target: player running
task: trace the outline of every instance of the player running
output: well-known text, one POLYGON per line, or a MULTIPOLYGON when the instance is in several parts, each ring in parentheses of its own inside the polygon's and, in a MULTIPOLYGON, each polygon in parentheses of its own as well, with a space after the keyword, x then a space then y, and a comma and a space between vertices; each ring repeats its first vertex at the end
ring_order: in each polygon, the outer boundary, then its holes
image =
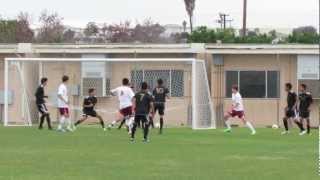
POLYGON ((72 123, 70 119, 69 110, 69 102, 67 85, 69 81, 69 77, 67 76, 63 76, 62 79, 62 83, 59 85, 58 90, 58 107, 60 114, 60 118, 58 128, 57 130, 61 132, 65 132, 66 130, 70 132, 74 131, 73 130, 71 126, 72 126, 72 123), (66 128, 65 126, 66 124, 66 128))
POLYGON ((153 104, 153 100, 152 96, 148 93, 148 86, 146 82, 143 82, 141 85, 141 91, 135 94, 135 95, 132 101, 133 101, 133 105, 135 109, 135 116, 132 130, 131 137, 131 142, 134 142, 135 134, 138 123, 140 123, 142 124, 144 137, 143 142, 149 142, 148 136, 149 126, 148 118, 147 118, 150 113, 152 114, 154 109, 153 104))
POLYGON ((89 96, 88 96, 84 98, 83 107, 83 113, 82 118, 75 123, 75 127, 82 123, 83 122, 88 119, 89 115, 91 117, 97 118, 99 121, 104 131, 106 131, 105 125, 103 119, 95 110, 95 106, 97 103, 97 98, 95 97, 96 93, 96 90, 92 88, 88 90, 89 96))
POLYGON ((164 120, 165 108, 166 98, 169 98, 168 93, 169 95, 169 91, 168 88, 164 87, 162 79, 158 79, 157 83, 157 87, 153 90, 152 94, 154 98, 154 113, 152 117, 150 119, 150 124, 153 128, 153 120, 157 112, 159 112, 158 113, 160 117, 160 127, 159 134, 162 134, 163 130, 164 120))
POLYGON ((299 112, 300 122, 303 126, 303 122, 306 121, 307 125, 307 131, 303 131, 299 134, 302 135, 303 135, 307 132, 309 135, 310 133, 310 111, 311 113, 310 107, 313 102, 313 100, 312 96, 310 92, 307 92, 307 85, 303 84, 302 83, 299 87, 300 92, 299 97, 299 112))
POLYGON ((301 132, 299 133, 304 134, 305 134, 303 126, 298 120, 297 107, 298 100, 297 95, 293 90, 292 92, 292 84, 290 83, 286 83, 285 86, 285 90, 287 93, 287 105, 285 108, 285 116, 283 119, 283 121, 285 129, 286 130, 281 133, 283 135, 291 133, 289 131, 288 120, 294 121, 297 125, 299 128, 301 132))
MULTIPOLYGON (((132 98, 134 97, 134 93, 132 89, 129 84, 129 80, 126 78, 125 77, 122 81, 122 86, 119 87, 115 89, 111 90, 112 95, 116 96, 118 97, 120 109, 118 113, 117 114, 116 120, 111 123, 108 127, 110 130, 112 126, 113 128, 115 124, 124 120, 130 119, 130 115, 131 117, 133 115, 132 110, 133 110, 132 105, 132 98)), ((131 131, 129 127, 129 132, 131 131)))
POLYGON ((44 77, 44 78, 41 79, 41 83, 39 87, 37 89, 35 94, 36 98, 36 103, 38 110, 41 115, 40 120, 39 129, 43 129, 43 124, 45 119, 46 119, 49 131, 50 130, 52 130, 50 115, 46 106, 45 99, 46 98, 48 98, 48 96, 45 96, 44 88, 47 84, 48 79, 44 77))
POLYGON ((232 131, 231 124, 229 120, 229 118, 234 117, 238 117, 251 131, 251 135, 255 135, 256 133, 256 131, 251 123, 245 119, 245 116, 243 102, 242 97, 238 90, 238 86, 234 85, 232 88, 232 104, 231 109, 230 111, 226 113, 224 117, 227 128, 224 132, 230 132, 232 131))

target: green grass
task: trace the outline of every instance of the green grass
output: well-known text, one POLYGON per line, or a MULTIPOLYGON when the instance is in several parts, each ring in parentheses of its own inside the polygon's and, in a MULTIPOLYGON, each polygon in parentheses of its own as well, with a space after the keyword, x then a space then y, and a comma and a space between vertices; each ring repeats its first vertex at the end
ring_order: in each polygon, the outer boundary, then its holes
POLYGON ((188 129, 167 129, 162 137, 153 131, 151 135, 151 141, 148 145, 141 142, 141 130, 138 130, 137 142, 131 145, 125 131, 112 130, 105 133, 96 127, 80 127, 75 133, 60 133, 44 130, 40 131, 34 128, 15 127, 11 128, 0 128, 0 179, 9 180, 112 180, 223 180, 296 180, 308 180, 319 179, 318 173, 318 133, 315 129, 312 136, 298 136, 296 130, 287 136, 280 136, 280 130, 264 129, 258 129, 257 136, 250 136, 247 129, 234 129, 233 134, 223 134, 221 130, 195 131, 188 129))

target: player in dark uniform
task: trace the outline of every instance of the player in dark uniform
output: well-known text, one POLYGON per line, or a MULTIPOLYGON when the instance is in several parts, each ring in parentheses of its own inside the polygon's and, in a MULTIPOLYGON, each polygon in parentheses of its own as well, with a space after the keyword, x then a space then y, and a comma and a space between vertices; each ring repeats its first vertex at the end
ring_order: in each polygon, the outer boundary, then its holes
POLYGON ((286 131, 282 132, 282 135, 290 133, 289 132, 288 120, 293 120, 297 125, 300 128, 301 132, 301 134, 304 130, 303 125, 298 121, 297 116, 297 95, 296 93, 292 91, 292 84, 290 83, 286 83, 285 85, 285 89, 288 94, 287 95, 287 105, 285 109, 285 116, 283 119, 284 126, 286 131))
MULTIPOLYGON (((313 100, 312 96, 310 92, 307 92, 307 87, 305 84, 301 84, 299 87, 300 92, 299 97, 299 113, 300 121, 303 125, 304 120, 306 121, 307 125, 307 133, 310 134, 310 107, 313 102, 313 100)), ((300 135, 304 135, 306 132, 304 131, 300 133, 300 135)))
POLYGON ((151 119, 152 125, 153 123, 154 116, 156 115, 157 111, 160 117, 160 127, 159 134, 162 134, 164 121, 165 108, 166 98, 169 98, 168 93, 169 95, 169 91, 168 88, 164 87, 162 79, 158 79, 157 83, 158 83, 157 87, 155 88, 154 89, 152 93, 154 98, 154 113, 152 118, 151 119))
POLYGON ((134 98, 133 99, 133 106, 135 110, 135 115, 134 122, 131 135, 131 142, 134 142, 135 135, 136 129, 139 123, 141 123, 143 128, 144 133, 144 137, 143 141, 145 142, 149 142, 148 135, 149 127, 149 123, 148 118, 147 118, 150 113, 153 113, 154 108, 153 105, 153 100, 152 96, 148 93, 148 86, 146 82, 143 82, 141 85, 141 91, 135 94, 134 98))
POLYGON ((48 98, 48 96, 45 96, 44 88, 47 84, 48 79, 44 77, 44 78, 41 79, 41 84, 37 89, 35 95, 36 99, 36 103, 38 110, 41 115, 40 120, 39 129, 42 129, 43 127, 44 120, 46 119, 49 131, 50 130, 52 130, 50 115, 46 106, 45 102, 45 98, 48 98))
POLYGON ((83 122, 88 119, 89 115, 91 117, 98 118, 102 127, 105 132, 106 130, 105 125, 103 120, 101 116, 97 114, 97 113, 94 108, 97 103, 97 98, 95 96, 95 89, 89 89, 89 96, 84 99, 83 106, 83 113, 82 118, 75 123, 75 126, 77 126, 83 122))

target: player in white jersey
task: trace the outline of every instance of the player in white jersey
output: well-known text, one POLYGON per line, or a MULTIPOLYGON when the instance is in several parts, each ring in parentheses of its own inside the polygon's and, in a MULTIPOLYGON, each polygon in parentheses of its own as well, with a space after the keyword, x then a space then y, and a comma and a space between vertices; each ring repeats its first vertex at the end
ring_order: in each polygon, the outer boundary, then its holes
POLYGON ((70 119, 69 101, 68 94, 67 86, 69 79, 69 77, 67 76, 63 76, 62 78, 62 82, 59 86, 58 91, 58 107, 60 114, 60 118, 58 127, 58 131, 65 132, 65 130, 70 131, 72 131, 72 123, 70 119))
POLYGON ((235 84, 232 88, 232 105, 230 109, 225 115, 224 117, 227 128, 225 131, 226 132, 231 132, 232 128, 231 129, 231 124, 229 119, 232 117, 237 117, 251 130, 251 134, 254 135, 256 134, 256 131, 251 123, 245 119, 245 116, 243 102, 242 97, 238 90, 238 86, 235 86, 235 84))
MULTIPOLYGON (((109 129, 115 125, 118 122, 126 120, 130 120, 132 118, 130 118, 133 114, 132 100, 135 94, 129 84, 129 80, 126 78, 125 77, 122 81, 122 86, 118 87, 115 89, 111 90, 112 95, 117 96, 119 101, 119 111, 117 114, 116 120, 111 123, 108 127, 109 129)), ((127 123, 127 125, 129 128, 129 133, 131 129, 130 127, 132 123, 127 123)))

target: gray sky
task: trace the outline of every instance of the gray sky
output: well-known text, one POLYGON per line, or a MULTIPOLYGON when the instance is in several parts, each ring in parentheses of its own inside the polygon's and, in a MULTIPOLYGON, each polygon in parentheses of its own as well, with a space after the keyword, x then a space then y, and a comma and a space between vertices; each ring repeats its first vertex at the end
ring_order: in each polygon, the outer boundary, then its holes
MULTIPOLYGON (((187 18, 184 5, 183 0, 6 0, 1 3, 0 10, 1 17, 14 17, 20 11, 26 11, 32 14, 35 24, 39 14, 44 8, 51 12, 58 12, 64 19, 64 23, 76 26, 82 26, 91 21, 113 23, 126 20, 128 19, 132 21, 138 20, 142 20, 149 17, 162 24, 181 24, 183 20, 187 18)), ((318 26, 319 13, 318 12, 318 0, 248 0, 248 27, 275 28, 289 28, 304 25, 309 25, 318 26)), ((241 27, 242 9, 242 0, 196 0, 195 21, 195 25, 201 25, 218 26, 215 22, 219 12, 224 12, 230 14, 231 18, 234 19, 233 25, 236 27, 241 27)))

